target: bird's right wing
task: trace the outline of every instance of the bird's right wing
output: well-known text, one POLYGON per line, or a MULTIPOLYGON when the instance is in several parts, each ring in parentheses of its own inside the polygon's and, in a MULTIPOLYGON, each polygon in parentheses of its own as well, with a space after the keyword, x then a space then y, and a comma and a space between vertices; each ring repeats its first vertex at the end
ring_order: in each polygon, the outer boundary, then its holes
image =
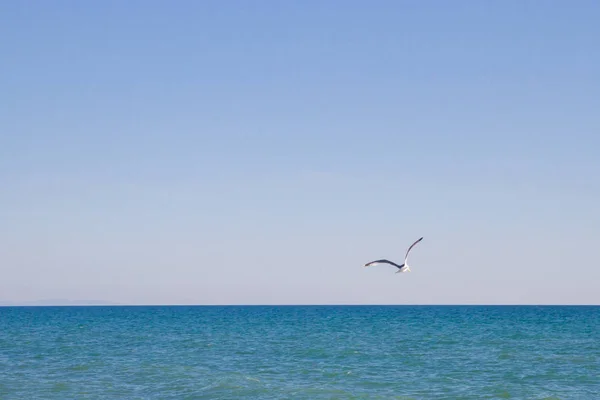
POLYGON ((382 263, 389 264, 397 267, 400 268, 400 266, 393 262, 386 259, 382 259, 378 260, 372 261, 364 265, 365 267, 374 265, 382 263))

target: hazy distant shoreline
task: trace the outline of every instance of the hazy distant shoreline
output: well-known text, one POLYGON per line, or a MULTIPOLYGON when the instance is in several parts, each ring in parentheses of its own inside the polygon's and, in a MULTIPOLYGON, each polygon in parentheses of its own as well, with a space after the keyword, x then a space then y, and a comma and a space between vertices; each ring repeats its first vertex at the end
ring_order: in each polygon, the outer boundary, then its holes
POLYGON ((109 301, 93 300, 78 300, 56 299, 42 299, 44 300, 24 301, 15 302, 11 301, 0 301, 0 306, 89 306, 96 305, 101 306, 108 305, 113 306, 122 305, 126 305, 124 304, 109 301))

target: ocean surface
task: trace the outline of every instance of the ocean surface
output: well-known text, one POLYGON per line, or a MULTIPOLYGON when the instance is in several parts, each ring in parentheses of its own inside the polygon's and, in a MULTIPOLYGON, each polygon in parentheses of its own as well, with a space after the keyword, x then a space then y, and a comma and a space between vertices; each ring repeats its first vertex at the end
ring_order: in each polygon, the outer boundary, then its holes
POLYGON ((171 306, 85 306, 81 307, 0 307, 0 399, 332 399, 600 399, 600 307, 590 306, 171 306))

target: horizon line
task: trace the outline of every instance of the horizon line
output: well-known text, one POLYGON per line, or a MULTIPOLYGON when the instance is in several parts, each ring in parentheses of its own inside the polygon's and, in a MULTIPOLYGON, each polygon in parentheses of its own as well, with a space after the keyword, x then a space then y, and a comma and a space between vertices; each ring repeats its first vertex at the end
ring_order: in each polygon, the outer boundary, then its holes
POLYGON ((121 304, 114 303, 74 304, 38 304, 17 303, 13 304, 0 304, 0 308, 21 307, 126 307, 328 307, 335 306, 364 307, 382 306, 385 307, 391 306, 408 307, 440 307, 451 306, 467 307, 471 306, 480 307, 500 307, 523 306, 548 307, 587 307, 591 306, 595 307, 600 306, 600 304, 590 303, 565 304, 555 303, 504 303, 500 304, 486 303, 448 303, 444 304, 426 303, 404 304, 386 303, 330 303, 308 304, 304 303, 292 304, 191 304, 179 303, 168 304, 166 303, 130 304, 125 303, 121 304))

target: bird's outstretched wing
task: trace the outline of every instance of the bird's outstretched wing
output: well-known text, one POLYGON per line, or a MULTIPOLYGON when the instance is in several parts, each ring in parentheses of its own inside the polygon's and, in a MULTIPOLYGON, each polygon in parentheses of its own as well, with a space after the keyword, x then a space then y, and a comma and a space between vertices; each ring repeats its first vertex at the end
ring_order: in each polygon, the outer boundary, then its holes
POLYGON ((374 265, 382 263, 384 263, 392 265, 398 268, 399 268, 403 267, 393 262, 386 259, 381 259, 379 260, 372 261, 364 265, 365 267, 374 265))
POLYGON ((420 238, 413 243, 408 249, 405 256, 405 264, 409 253, 413 247, 423 239, 423 237, 420 238))

